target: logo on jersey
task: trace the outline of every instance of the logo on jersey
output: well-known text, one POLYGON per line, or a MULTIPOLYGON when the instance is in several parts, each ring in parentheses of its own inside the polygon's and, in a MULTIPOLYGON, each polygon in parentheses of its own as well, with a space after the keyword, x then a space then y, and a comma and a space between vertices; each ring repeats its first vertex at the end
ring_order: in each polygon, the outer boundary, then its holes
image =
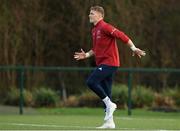
POLYGON ((96 37, 98 39, 102 38, 101 37, 101 31, 99 30, 97 30, 96 37))
POLYGON ((102 71, 102 67, 97 68, 101 71, 102 71))
POLYGON ((111 32, 112 35, 117 29, 115 28, 113 28, 111 32))

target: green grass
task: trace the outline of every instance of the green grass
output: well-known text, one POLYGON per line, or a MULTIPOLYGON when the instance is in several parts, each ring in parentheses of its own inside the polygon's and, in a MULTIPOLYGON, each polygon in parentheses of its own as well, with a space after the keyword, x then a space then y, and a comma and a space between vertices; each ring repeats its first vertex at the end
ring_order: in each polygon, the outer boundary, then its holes
MULTIPOLYGON (((103 123, 103 119, 104 113, 102 109, 95 108, 62 108, 48 109, 42 108, 36 110, 36 113, 32 114, 19 115, 11 114, 1 114, 0 117, 0 129, 3 130, 13 130, 11 129, 18 130, 72 130, 93 130, 96 128, 95 127, 99 126, 103 123)), ((140 109, 137 109, 132 111, 132 116, 128 116, 126 110, 117 110, 114 114, 114 118, 116 125, 116 130, 135 130, 133 129, 140 130, 180 130, 180 113, 175 113, 153 112, 140 109)))

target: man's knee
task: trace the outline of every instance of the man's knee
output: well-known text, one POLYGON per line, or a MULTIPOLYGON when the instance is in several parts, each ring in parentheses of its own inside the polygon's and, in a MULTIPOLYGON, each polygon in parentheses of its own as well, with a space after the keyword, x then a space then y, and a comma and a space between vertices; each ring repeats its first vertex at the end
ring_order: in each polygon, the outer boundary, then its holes
POLYGON ((86 82, 86 84, 87 84, 89 88, 93 88, 96 84, 96 82, 90 79, 89 78, 86 82))

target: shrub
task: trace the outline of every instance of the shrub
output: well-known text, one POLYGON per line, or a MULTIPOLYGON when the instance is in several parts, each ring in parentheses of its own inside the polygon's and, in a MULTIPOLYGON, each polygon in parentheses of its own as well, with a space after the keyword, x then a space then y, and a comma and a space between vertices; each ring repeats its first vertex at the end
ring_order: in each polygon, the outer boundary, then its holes
POLYGON ((99 97, 91 91, 87 91, 83 93, 79 96, 79 106, 83 106, 84 108, 84 106, 93 107, 98 107, 102 106, 102 103, 99 97))
MULTIPOLYGON (((9 92, 8 91, 7 96, 4 101, 4 104, 11 105, 15 105, 15 106, 19 105, 20 99, 20 93, 19 89, 18 89, 14 87, 12 88, 11 88, 9 92)), ((25 89, 23 91, 23 104, 26 106, 31 106, 33 102, 33 100, 32 93, 29 91, 25 89)))
POLYGON ((167 88, 163 90, 162 95, 167 98, 167 97, 170 98, 171 98, 171 103, 169 103, 169 105, 174 106, 180 106, 180 89, 176 87, 177 88, 173 89, 167 88))
POLYGON ((13 87, 9 89, 11 90, 8 92, 6 97, 4 101, 4 104, 17 106, 18 104, 19 106, 19 94, 20 96, 19 91, 17 88, 13 87))
POLYGON ((180 89, 178 90, 177 91, 173 96, 172 95, 174 102, 175 100, 176 106, 180 107, 180 89))
POLYGON ((169 96, 173 98, 172 99, 174 100, 176 106, 180 107, 180 88, 176 87, 175 89, 168 89, 165 91, 163 91, 163 95, 165 92, 169 92, 170 93, 165 95, 169 96))
POLYGON ((155 108, 159 107, 157 108, 163 107, 167 107, 165 108, 170 107, 174 107, 174 102, 172 98, 168 96, 164 96, 163 94, 155 93, 155 99, 154 100, 153 107, 157 107, 155 108))
POLYGON ((128 87, 125 85, 115 85, 114 87, 113 85, 112 92, 112 101, 116 103, 118 106, 119 107, 125 107, 127 103, 128 97, 128 87))
POLYGON ((154 94, 152 90, 141 86, 137 86, 139 87, 133 89, 132 92, 132 107, 140 107, 151 106, 154 98, 154 97, 153 93, 154 94))
MULTIPOLYGON (((103 103, 98 96, 91 91, 87 90, 89 91, 87 91, 83 93, 79 96, 79 102, 78 102, 79 104, 77 105, 81 106, 96 107, 102 107, 103 103)), ((119 107, 124 107, 126 105, 127 101, 127 94, 128 96, 127 92, 128 92, 127 86, 123 85, 115 85, 114 87, 113 85, 112 92, 112 98, 113 102, 115 102, 118 106, 119 107)))
POLYGON ((64 106, 69 107, 77 107, 79 103, 78 98, 77 96, 69 96, 67 100, 65 101, 64 106))
POLYGON ((23 101, 25 106, 32 106, 33 104, 33 96, 31 92, 32 91, 26 90, 23 91, 24 95, 23 93, 24 100, 25 101, 23 101))
POLYGON ((54 91, 51 89, 43 87, 40 88, 35 91, 34 90, 33 96, 34 94, 34 106, 39 107, 43 106, 46 107, 52 107, 57 106, 59 96, 58 98, 58 96, 55 91, 54 91))

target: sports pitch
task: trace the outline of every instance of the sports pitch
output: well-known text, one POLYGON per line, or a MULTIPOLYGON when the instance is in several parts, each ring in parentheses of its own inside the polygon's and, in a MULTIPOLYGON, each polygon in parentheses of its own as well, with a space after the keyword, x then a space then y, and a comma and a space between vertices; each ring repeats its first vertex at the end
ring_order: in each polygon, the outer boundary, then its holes
MULTIPOLYGON (((19 115, 17 114, 0 114, 0 130, 103 130, 101 129, 96 129, 96 127, 101 125, 103 122, 103 117, 104 115, 102 109, 94 108, 59 108, 54 109, 38 109, 36 113, 30 114, 19 115)), ((132 116, 128 116, 126 110, 117 110, 114 114, 114 120, 116 124, 116 129, 111 129, 114 130, 149 130, 155 131, 159 130, 160 131, 180 130, 180 112, 178 113, 173 113, 155 112, 137 109, 132 111, 132 116)))

